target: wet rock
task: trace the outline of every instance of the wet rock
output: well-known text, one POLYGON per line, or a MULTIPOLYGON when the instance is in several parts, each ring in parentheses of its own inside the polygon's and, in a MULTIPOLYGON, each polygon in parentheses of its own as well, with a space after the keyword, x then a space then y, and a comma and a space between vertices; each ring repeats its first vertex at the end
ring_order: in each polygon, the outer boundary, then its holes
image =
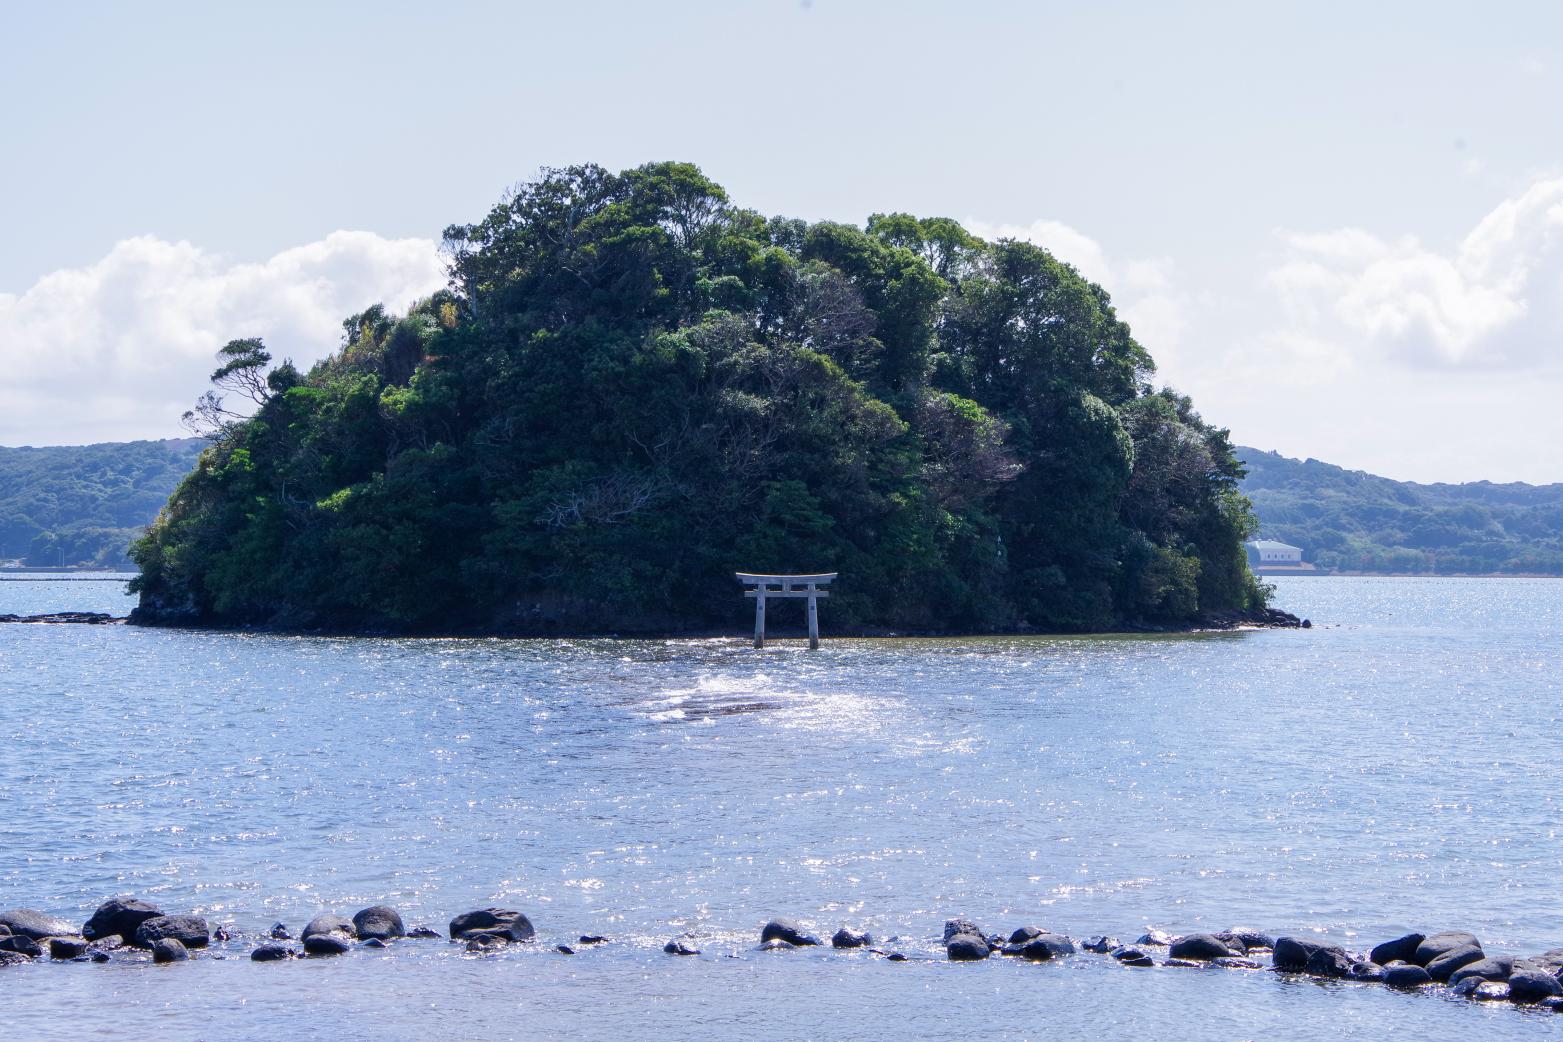
POLYGON ((402 918, 396 910, 384 905, 376 905, 362 910, 355 914, 352 921, 358 937, 362 939, 379 939, 383 940, 403 937, 407 934, 402 918))
POLYGON ((9 927, 3 924, 0 924, 0 937, 12 935, 9 927))
POLYGON ((1563 987, 1555 977, 1541 969, 1525 968, 1515 970, 1508 979, 1511 1000, 1518 1003, 1535 1003, 1554 996, 1563 995, 1563 987))
POLYGON ((150 942, 152 961, 157 964, 161 964, 188 961, 190 957, 188 948, 175 935, 158 936, 150 942))
POLYGON ((1238 928, 1220 932, 1215 936, 1230 947, 1240 944, 1246 950, 1251 951, 1257 949, 1273 949, 1276 940, 1272 935, 1256 930, 1238 928))
POLYGON ((813 946, 821 944, 819 938, 806 932, 795 920, 779 918, 768 921, 762 928, 760 938, 761 944, 775 940, 784 941, 793 946, 813 946))
POLYGON ((681 956, 697 956, 701 954, 701 950, 685 939, 675 937, 664 945, 663 951, 669 954, 681 956))
POLYGON ((866 932, 854 931, 846 927, 842 927, 831 937, 831 943, 834 948, 841 949, 851 949, 871 946, 873 942, 872 936, 866 932))
POLYGON ((378 937, 371 937, 364 941, 362 945, 364 948, 377 949, 384 949, 388 947, 387 941, 378 937))
POLYGON ((1136 940, 1135 944, 1143 946, 1170 946, 1176 938, 1160 929, 1152 929, 1136 940))
POLYGON ((159 939, 177 939, 185 949, 206 948, 209 942, 210 933, 206 919, 197 916, 183 915, 164 915, 144 920, 138 927, 131 941, 136 947, 151 948, 159 939))
POLYGON ((357 940, 357 933, 352 921, 343 916, 333 913, 322 913, 312 918, 302 931, 301 940, 306 941, 315 936, 334 935, 346 940, 357 940))
POLYGON ((978 934, 964 933, 956 933, 948 938, 946 945, 947 956, 950 961, 978 961, 989 958, 991 950, 987 939, 978 934))
POLYGON ((1173 968, 1205 968, 1208 964, 1207 962, 1178 958, 1168 958, 1161 963, 1162 966, 1173 968))
POLYGON ((1414 988, 1422 986, 1430 982, 1431 978, 1426 969, 1413 963, 1402 962, 1385 967, 1383 981, 1387 986, 1398 988, 1414 988))
POLYGON ((226 925, 220 925, 213 930, 211 936, 212 940, 220 943, 232 940, 236 932, 231 926, 226 925))
POLYGON ((352 947, 351 941, 339 932, 332 931, 305 935, 302 940, 303 949, 307 955, 320 957, 341 955, 348 953, 352 947))
POLYGON ((1563 996, 1556 996, 1542 999, 1536 1004, 1541 1008, 1550 1010, 1555 1013, 1563 1012, 1563 996))
POLYGON ((285 925, 279 922, 274 924, 269 933, 270 938, 277 940, 289 940, 293 937, 285 925))
POLYGON ((452 940, 465 939, 474 932, 485 931, 504 931, 512 941, 526 941, 535 938, 535 931, 528 917, 521 912, 497 908, 487 908, 459 915, 450 922, 449 935, 452 940))
POLYGON ((942 937, 943 942, 947 945, 952 938, 959 934, 966 934, 985 939, 986 935, 982 929, 972 921, 963 919, 950 919, 945 922, 942 937))
POLYGON ((1411 933, 1395 939, 1379 944, 1372 949, 1370 956, 1372 962, 1385 966, 1392 962, 1398 961, 1420 965, 1416 960, 1417 947, 1427 938, 1421 933, 1411 933))
POLYGON ((125 938, 133 938, 141 923, 164 914, 161 909, 147 902, 131 897, 117 897, 101 903, 82 928, 81 935, 89 941, 115 935, 125 938))
POLYGON ((1385 977, 1385 967, 1371 961, 1361 961, 1351 964, 1348 973, 1348 979, 1363 983, 1382 983, 1385 977))
POLYGON ((1445 931, 1425 938, 1417 947, 1413 957, 1407 960, 1421 966, 1426 967, 1447 953, 1459 948, 1473 946, 1480 949, 1480 943, 1474 934, 1458 931, 1445 931))
POLYGON ((887 961, 898 962, 903 962, 908 961, 908 957, 904 954, 899 952, 893 952, 886 956, 887 961))
POLYGON ((1110 951, 1110 956, 1123 965, 1137 967, 1149 967, 1154 966, 1154 960, 1144 949, 1134 946, 1121 946, 1110 951))
POLYGON ((1072 941, 1064 936, 1043 932, 1020 944, 1009 943, 1003 950, 1006 955, 1016 955, 1032 961, 1045 961, 1074 954, 1076 949, 1072 941))
POLYGON ((33 909, 19 908, 0 913, 0 925, 7 927, 10 934, 30 938, 36 941, 43 941, 52 936, 68 936, 77 934, 75 926, 60 919, 33 909))
POLYGON ((270 943, 262 945, 251 952, 250 959, 256 962, 284 961, 294 957, 296 953, 291 947, 283 944, 270 943))
POLYGON ((1106 954, 1119 947, 1121 943, 1115 938, 1102 935, 1094 935, 1083 940, 1081 946, 1085 951, 1100 954, 1106 954))
POLYGON ((1472 997, 1479 1001, 1502 1001, 1509 1000, 1511 995, 1510 987, 1507 982, 1497 982, 1483 981, 1475 990, 1472 997))
POLYGON ((44 949, 37 940, 22 934, 11 934, 0 938, 0 952, 7 952, 24 958, 31 959, 42 956, 44 949))
POLYGON ((1321 947, 1310 955, 1303 971, 1310 975, 1333 979, 1343 979, 1350 976, 1353 962, 1349 954, 1339 947, 1321 947))
POLYGON ((1452 986, 1467 977, 1474 976, 1490 981, 1507 981, 1514 970, 1514 957, 1506 955, 1485 957, 1461 966, 1448 976, 1448 981, 1452 986))
POLYGON ((509 945, 511 940, 507 932, 501 931, 470 931, 466 937, 465 949, 470 952, 480 952, 499 949, 509 945))
POLYGON ((1037 926, 1028 925, 1015 929, 1006 941, 1010 945, 1021 945, 1034 938, 1048 932, 1037 926))
POLYGON ((99 950, 93 950, 90 955, 91 961, 95 963, 106 963, 111 960, 111 956, 107 951, 99 950))
POLYGON ((411 939, 437 939, 443 936, 431 928, 424 926, 418 926, 408 931, 406 936, 411 939))
POLYGON ((1263 964, 1256 960, 1245 957, 1228 957, 1224 958, 1217 958, 1210 961, 1210 965, 1230 969, 1255 970, 1264 969, 1263 964))
POLYGON ((29 961, 28 957, 13 951, 0 948, 0 967, 23 964, 29 961))
POLYGON ((1426 968, 1433 979, 1440 982, 1447 982, 1456 971, 1465 966, 1483 959, 1485 954, 1479 946, 1468 944, 1447 951, 1427 964, 1426 968))
POLYGON ((555 945, 555 951, 561 954, 567 955, 571 955, 575 954, 574 949, 567 945, 563 944, 555 945))
POLYGON ((1464 980, 1450 989, 1450 993, 1457 997, 1472 998, 1477 988, 1486 982, 1479 978, 1472 977, 1464 980))
POLYGON ((113 951, 124 947, 125 942, 121 935, 112 934, 90 942, 89 947, 95 951, 113 951))
POLYGON ((71 960, 87 954, 88 948, 88 941, 81 937, 52 937, 49 941, 49 953, 51 958, 58 960, 71 960))
POLYGON ((754 950, 762 952, 773 951, 785 951, 796 950, 799 946, 778 938, 774 938, 767 941, 762 941, 754 950))
POLYGON ((1277 969, 1289 972, 1304 972, 1313 954, 1330 946, 1316 942, 1294 937, 1282 937, 1277 939, 1273 947, 1272 962, 1277 969))
POLYGON ((1174 959, 1202 960, 1207 961, 1218 958, 1229 958, 1246 954, 1246 947, 1241 951, 1235 951, 1213 934, 1201 933, 1178 938, 1169 946, 1169 956, 1174 959))
POLYGON ((608 939, 607 937, 595 935, 580 935, 577 943, 585 945, 606 943, 608 939))

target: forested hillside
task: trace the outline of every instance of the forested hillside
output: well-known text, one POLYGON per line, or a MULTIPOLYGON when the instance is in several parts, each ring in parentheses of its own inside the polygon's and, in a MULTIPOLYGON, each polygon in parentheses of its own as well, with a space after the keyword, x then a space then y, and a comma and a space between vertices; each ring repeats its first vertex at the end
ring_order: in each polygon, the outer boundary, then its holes
POLYGON ((36 567, 96 565, 102 567, 129 568, 128 546, 153 519, 180 479, 191 469, 203 443, 199 438, 74 446, 0 448, 0 560, 15 560, 36 567))
POLYGON ((1563 574, 1563 484, 1539 486, 1517 483, 1420 484, 1396 481, 1312 460, 1301 461, 1241 446, 1235 451, 1249 472, 1241 485, 1260 518, 1262 535, 1304 548, 1304 559, 1328 570, 1440 574, 1521 573, 1563 574))
POLYGON ((452 287, 397 317, 377 307, 346 319, 340 351, 307 372, 273 362, 261 339, 236 340, 223 349, 214 392, 196 410, 215 440, 134 555, 142 570, 137 620, 395 631, 682 632, 734 625, 747 611, 732 571, 840 571, 826 615, 831 630, 1082 630, 1139 621, 1190 622, 1203 612, 1243 610, 1260 601, 1240 544, 1253 527, 1225 431, 1202 422, 1187 399, 1151 388, 1152 362, 1100 289, 1038 247, 1019 241, 982 242, 948 219, 875 214, 864 227, 763 216, 740 206, 689 164, 659 163, 615 174, 592 165, 548 172, 502 199, 482 221, 446 230, 452 287))

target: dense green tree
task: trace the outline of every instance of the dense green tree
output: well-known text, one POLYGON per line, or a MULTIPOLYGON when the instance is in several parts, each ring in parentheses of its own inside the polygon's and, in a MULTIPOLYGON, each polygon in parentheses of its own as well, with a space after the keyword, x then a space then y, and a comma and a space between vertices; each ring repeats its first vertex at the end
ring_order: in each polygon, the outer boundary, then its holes
POLYGON ((1251 525, 1224 433, 1205 426, 1184 400, 1150 393, 1151 363, 1100 289, 1035 245, 978 240, 950 219, 876 214, 865 227, 764 217, 739 207, 691 164, 656 163, 615 174, 593 165, 548 171, 505 196, 482 221, 446 230, 452 287, 397 317, 376 306, 345 320, 341 350, 303 375, 284 365, 266 373, 260 341, 233 341, 213 381, 252 399, 254 416, 241 422, 214 411, 213 442, 137 550, 142 619, 409 631, 689 631, 729 625, 741 614, 733 570, 840 570, 830 624, 841 629, 1081 629, 1144 621, 1178 622, 1259 602, 1239 545, 1251 525))

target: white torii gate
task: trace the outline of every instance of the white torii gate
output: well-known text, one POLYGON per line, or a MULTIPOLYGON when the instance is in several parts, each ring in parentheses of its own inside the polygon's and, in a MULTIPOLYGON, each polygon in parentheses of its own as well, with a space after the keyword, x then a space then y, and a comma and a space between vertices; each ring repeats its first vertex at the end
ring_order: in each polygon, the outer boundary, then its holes
POLYGON ((809 645, 811 649, 819 648, 819 636, 817 598, 828 597, 828 592, 822 589, 835 579, 838 573, 790 575, 775 575, 744 573, 735 573, 736 579, 747 587, 745 596, 756 600, 754 648, 764 647, 766 602, 770 598, 807 598, 807 614, 809 645))

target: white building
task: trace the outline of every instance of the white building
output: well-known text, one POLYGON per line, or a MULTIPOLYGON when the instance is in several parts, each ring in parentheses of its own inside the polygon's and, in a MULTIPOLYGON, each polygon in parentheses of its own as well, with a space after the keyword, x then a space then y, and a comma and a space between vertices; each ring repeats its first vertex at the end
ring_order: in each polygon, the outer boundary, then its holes
POLYGON ((1302 563, 1302 550, 1298 547, 1272 540, 1261 539, 1249 541, 1246 545, 1260 566, 1270 565, 1295 566, 1302 563))

